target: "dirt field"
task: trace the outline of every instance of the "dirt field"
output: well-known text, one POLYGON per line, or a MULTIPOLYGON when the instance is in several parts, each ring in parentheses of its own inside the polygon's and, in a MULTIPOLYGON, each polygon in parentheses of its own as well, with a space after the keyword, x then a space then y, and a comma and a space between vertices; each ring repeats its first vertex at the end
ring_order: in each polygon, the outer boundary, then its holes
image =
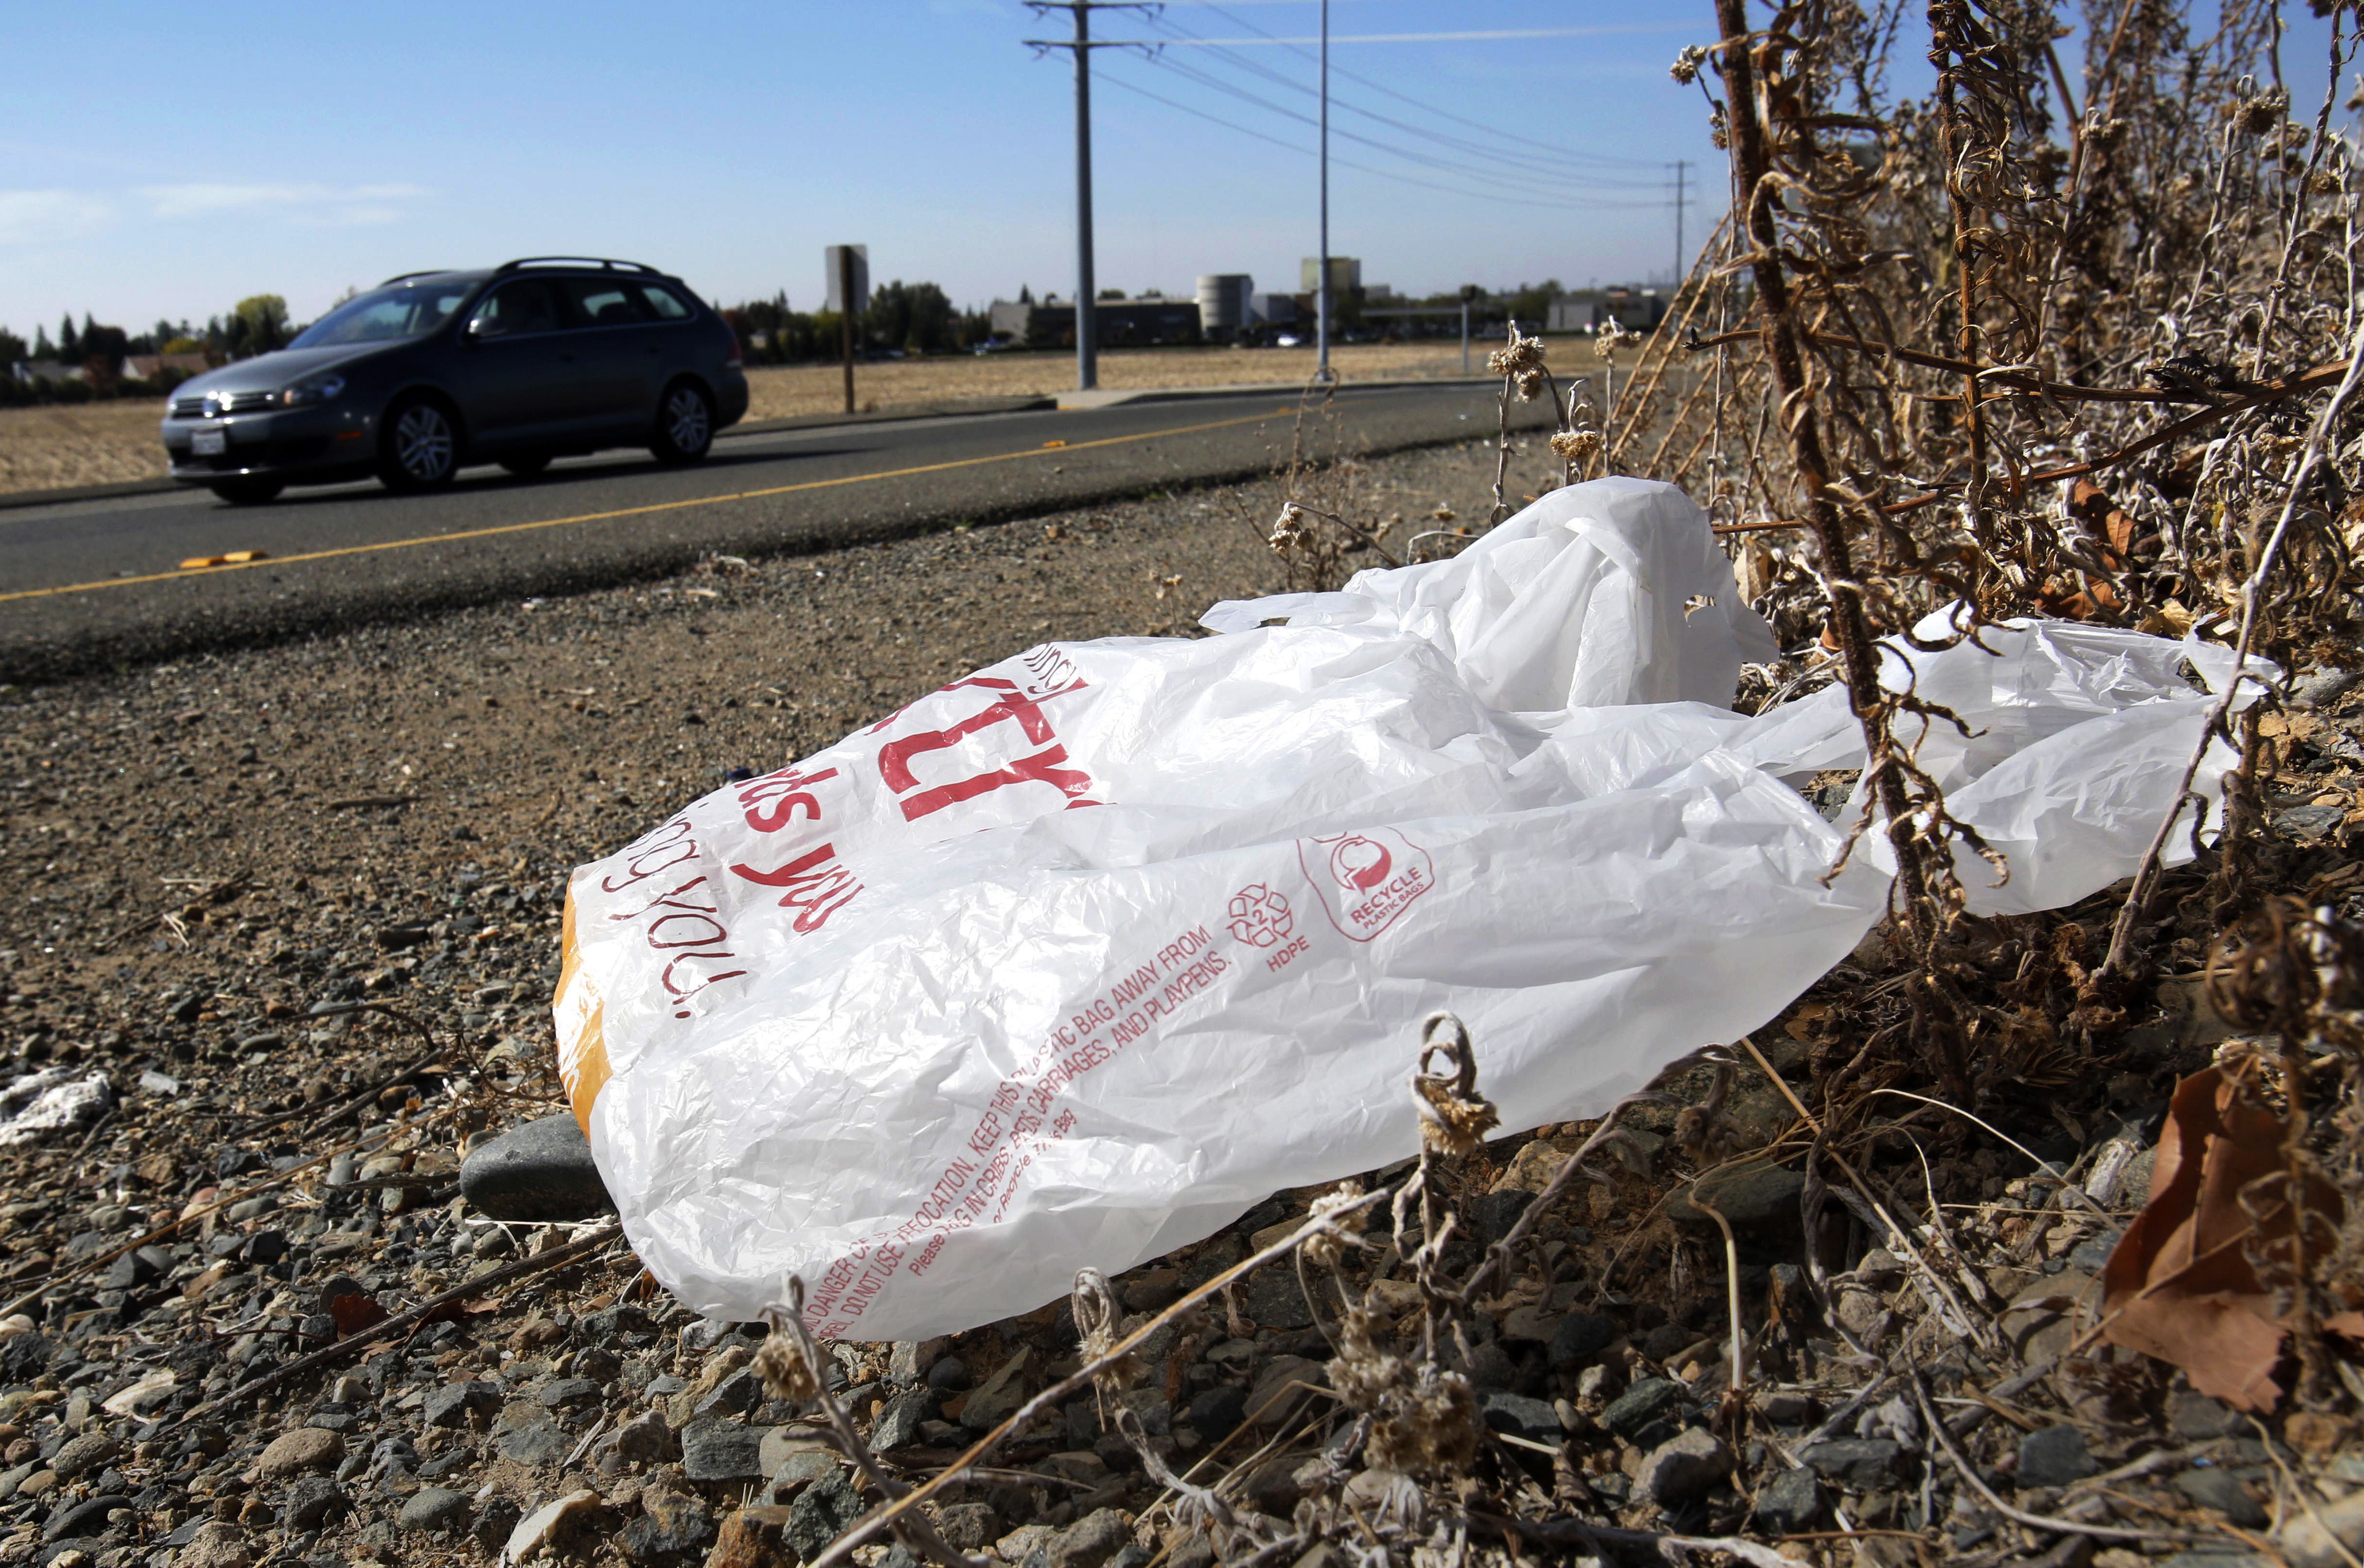
MULTIPOLYGON (((137 399, 77 406, 0 410, 0 494, 116 483, 160 476, 166 471, 157 432, 159 400, 137 399)), ((857 370, 857 400, 865 410, 975 398, 1051 395, 1074 385, 1072 356, 1046 353, 934 359, 862 365, 857 370)), ((1300 383, 1312 373, 1311 349, 1251 351, 1212 349, 1110 351, 1100 359, 1100 384, 1110 389, 1300 383)), ((755 369, 750 375, 753 420, 837 412, 842 406, 842 371, 832 365, 755 369)), ((1333 352, 1333 364, 1347 380, 1457 373, 1460 361, 1455 345, 1344 345, 1333 352)))

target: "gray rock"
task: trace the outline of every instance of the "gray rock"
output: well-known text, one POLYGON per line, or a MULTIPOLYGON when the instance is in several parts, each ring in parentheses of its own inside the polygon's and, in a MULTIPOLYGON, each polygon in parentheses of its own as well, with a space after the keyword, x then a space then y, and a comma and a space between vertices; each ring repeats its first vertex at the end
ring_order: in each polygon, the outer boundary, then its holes
POLYGON ((103 1432, 87 1432, 65 1441, 50 1460, 49 1467, 63 1481, 71 1481, 86 1473, 99 1469, 119 1458, 123 1449, 117 1438, 103 1432))
POLYGON ((2240 1416, 2228 1406, 2191 1390, 2181 1390, 2170 1396, 2166 1408, 2169 1429, 2176 1438, 2188 1442, 2206 1440, 2233 1434, 2244 1428, 2240 1416))
POLYGON ((1678 1408, 1685 1395, 1682 1385, 1669 1379, 1653 1378, 1639 1380, 1602 1411, 1601 1422, 1612 1434, 1630 1440, 1645 1427, 1678 1408))
POLYGON ((542 1388, 536 1396, 541 1404, 548 1408, 558 1409, 567 1405, 587 1400, 597 1401, 600 1395, 599 1385, 586 1377, 567 1377, 555 1380, 542 1388))
POLYGON ((750 1368, 741 1368, 725 1378, 694 1406, 693 1415, 699 1417, 715 1417, 748 1414, 764 1402, 764 1393, 760 1377, 750 1368))
POLYGON ((1494 1431, 1510 1433, 1545 1445, 1557 1448, 1563 1434, 1555 1407, 1550 1402, 1491 1389, 1478 1396, 1478 1413, 1484 1425, 1494 1431))
POLYGON ((1691 1427, 1661 1444, 1645 1458, 1637 1481, 1651 1498, 1663 1508, 1675 1509, 1707 1492, 1724 1479, 1730 1470, 1733 1457, 1723 1442, 1704 1429, 1691 1427))
POLYGON ((1879 1488, 1894 1477, 1901 1464, 1903 1451, 1897 1442, 1887 1440, 1840 1439, 1810 1445, 1798 1451, 1797 1459, 1812 1472, 1851 1491, 1867 1492, 1879 1488))
POLYGON ((801 1562, 811 1562, 864 1512, 847 1472, 833 1467, 830 1474, 808 1486, 790 1506, 789 1516, 783 1531, 783 1540, 801 1562))
POLYGON ((763 1430, 726 1420, 709 1418, 690 1422, 680 1433, 684 1472, 693 1481, 720 1481, 753 1478, 762 1476, 761 1448, 763 1430))
POLYGON ((461 1528, 470 1510, 469 1494, 446 1488, 430 1486, 422 1488, 406 1502, 396 1517, 397 1529, 409 1533, 429 1533, 461 1528))
POLYGON ((1613 1320, 1604 1316, 1578 1310, 1570 1312, 1562 1318, 1555 1329, 1548 1351, 1549 1362, 1555 1371, 1574 1371, 1585 1366, 1619 1338, 1621 1331, 1613 1320))
POLYGON ((998 1518, 989 1505, 979 1503, 951 1504, 942 1508, 937 1526, 939 1535, 956 1551, 974 1553, 981 1550, 1002 1533, 998 1518))
POLYGON ((1132 1533, 1121 1514, 1114 1508, 1101 1507, 1056 1534, 1044 1549, 1050 1568, 1099 1568, 1130 1542, 1132 1533))
POLYGON ((907 1446, 915 1440, 920 1423, 933 1418, 936 1403, 933 1392, 923 1387, 909 1390, 886 1402, 875 1422, 869 1440, 874 1450, 883 1452, 907 1446))
POLYGON ((973 1378, 966 1362, 958 1355, 946 1355, 940 1358, 930 1367, 926 1375, 926 1385, 941 1394, 957 1393, 972 1385, 973 1378))
POLYGON ((1479 1240, 1489 1244, 1503 1240, 1533 1204, 1535 1195, 1519 1188, 1507 1188, 1480 1195, 1468 1203, 1466 1212, 1479 1240))
POLYGON ((1232 1385, 1221 1385, 1204 1390, 1192 1398, 1188 1407, 1188 1421, 1202 1437, 1211 1441, 1227 1436, 1239 1426, 1244 1416, 1246 1406, 1246 1391, 1232 1385))
POLYGON ((2335 833, 2345 820, 2346 809, 2338 804, 2298 806, 2275 813, 2272 819, 2274 829, 2283 837, 2297 840, 2319 839, 2335 833))
POLYGON ((1295 1270, 1274 1264, 1261 1269, 1251 1274, 1240 1291, 1245 1314, 1260 1327, 1283 1329, 1310 1328, 1313 1319, 1295 1270))
POLYGON ((701 1553, 713 1542, 718 1532, 714 1516, 702 1501, 672 1491, 660 1489, 641 1493, 642 1515, 623 1530, 619 1544, 626 1556, 640 1563, 701 1553))
POLYGON ((121 1495, 108 1495, 64 1504, 51 1513, 42 1529, 42 1540, 51 1542, 72 1537, 95 1537, 106 1533, 107 1515, 115 1509, 130 1507, 130 1499, 121 1495))
POLYGON ((571 1114, 522 1123, 471 1151, 463 1162, 460 1184, 463 1195, 475 1210, 494 1219, 527 1221, 572 1221, 610 1211, 614 1206, 593 1162, 585 1137, 571 1114))
POLYGON ((2350 671, 2331 667, 2313 673, 2292 683, 2289 698, 2293 706, 2302 709, 2314 710, 2329 707, 2364 679, 2364 671, 2350 671))
POLYGON ((2089 1451, 2083 1435, 2071 1426, 2054 1426, 2025 1434, 2020 1441, 2016 1483, 2021 1488, 2061 1486, 2097 1473, 2098 1466, 2089 1451))
POLYGON ((1737 1236, 1759 1241, 1797 1236, 1801 1221, 1800 1203, 1804 1183, 1803 1173, 1784 1166, 1762 1164, 1720 1170, 1683 1187, 1668 1199, 1666 1211, 1675 1222, 1713 1231, 1714 1220, 1692 1201, 1695 1196, 1712 1206, 1733 1228, 1737 1236))
POLYGON ((538 1418, 524 1423, 498 1436, 494 1446, 500 1456, 519 1464, 538 1468, 559 1464, 568 1457, 578 1440, 547 1418, 538 1418))
POLYGON ((501 1408, 501 1392, 492 1382, 472 1381, 447 1385, 428 1392, 421 1407, 421 1420, 429 1429, 464 1429, 472 1424, 472 1417, 488 1418, 501 1408))
POLYGON ((1812 1471, 1784 1469, 1757 1494, 1754 1514, 1757 1526, 1767 1535, 1797 1534, 1815 1529, 1823 1509, 1821 1487, 1812 1471))
POLYGON ((909 1340, 895 1342, 889 1353, 888 1378, 897 1384, 909 1385, 920 1381, 950 1346, 950 1340, 944 1337, 918 1341, 909 1340))
POLYGON ((2189 1470, 2174 1477, 2174 1485, 2197 1507, 2221 1513, 2230 1524, 2242 1529, 2261 1529, 2269 1522, 2267 1511, 2250 1494, 2239 1477, 2222 1468, 2209 1467, 2189 1470))
POLYGON ((522 1508, 511 1499, 496 1496, 487 1499, 478 1507, 474 1526, 470 1532, 475 1540, 488 1546, 497 1547, 508 1539, 522 1518, 522 1508))
POLYGON ((679 1444, 663 1412, 650 1410, 616 1429, 611 1440, 612 1449, 622 1460, 642 1463, 660 1462, 678 1457, 679 1444))
POLYGON ((317 1529, 330 1519, 342 1515, 350 1507, 347 1496, 335 1482, 320 1476, 308 1476, 296 1482, 289 1489, 281 1507, 280 1521, 282 1528, 292 1534, 317 1529))
POLYGON ((1321 1385, 1327 1379, 1322 1366, 1292 1354, 1273 1357, 1256 1381, 1246 1400, 1247 1419, 1266 1429, 1277 1429, 1316 1396, 1295 1385, 1321 1385))

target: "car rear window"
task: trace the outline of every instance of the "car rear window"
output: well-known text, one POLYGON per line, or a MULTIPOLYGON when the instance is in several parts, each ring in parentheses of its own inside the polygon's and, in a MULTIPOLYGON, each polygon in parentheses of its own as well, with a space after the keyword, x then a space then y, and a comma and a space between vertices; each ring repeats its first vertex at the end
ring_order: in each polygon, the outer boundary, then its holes
POLYGON ((659 284, 639 284, 639 291, 654 317, 665 320, 686 320, 693 314, 688 306, 672 291, 659 284))
POLYGON ((574 306, 574 323, 579 326, 602 327, 634 325, 648 319, 627 284, 598 278, 574 278, 563 280, 560 285, 574 306))

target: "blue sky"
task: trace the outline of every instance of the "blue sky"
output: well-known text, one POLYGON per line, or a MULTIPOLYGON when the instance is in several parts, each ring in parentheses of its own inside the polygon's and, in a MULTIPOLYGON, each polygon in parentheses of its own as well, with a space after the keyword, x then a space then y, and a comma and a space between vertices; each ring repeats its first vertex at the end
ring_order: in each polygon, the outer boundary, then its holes
MULTIPOLYGON (((1072 285, 1072 92, 1065 54, 1037 58, 1021 40, 1067 32, 1064 12, 1037 19, 1013 0, 797 0, 662 6, 509 0, 492 7, 417 0, 395 8, 244 1, 231 12, 146 0, 17 7, 0 29, 12 110, 0 126, 0 322, 28 335, 69 309, 129 327, 219 313, 249 293, 282 293, 303 320, 344 291, 398 272, 553 252, 618 255, 662 265, 723 304, 783 289, 799 308, 818 302, 825 243, 867 242, 874 278, 934 279, 962 305, 1072 285)), ((1666 273, 1675 255, 1672 163, 1691 161, 1690 243, 1721 210, 1722 173, 1697 90, 1677 88, 1666 69, 1680 46, 1713 37, 1707 4, 1654 6, 1572 0, 1333 0, 1333 39, 1451 32, 1495 37, 1333 43, 1333 160, 1332 200, 1332 250, 1363 258, 1365 280, 1415 292, 1558 277, 1571 284, 1666 273)), ((1251 272, 1261 288, 1290 288, 1315 245, 1313 132, 1313 63, 1287 39, 1315 31, 1312 0, 1173 0, 1156 17, 1097 13, 1097 37, 1165 39, 1163 55, 1097 50, 1095 105, 1098 278, 1102 286, 1188 292, 1199 272, 1251 272)), ((2302 102, 2321 87, 2321 25, 2297 6, 2289 58, 2302 102)))

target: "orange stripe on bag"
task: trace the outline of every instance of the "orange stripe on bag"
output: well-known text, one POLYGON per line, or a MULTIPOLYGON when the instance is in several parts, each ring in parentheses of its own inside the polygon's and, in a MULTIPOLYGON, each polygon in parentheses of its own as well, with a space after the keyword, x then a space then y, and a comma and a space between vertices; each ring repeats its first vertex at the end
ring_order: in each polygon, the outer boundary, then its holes
POLYGON ((604 1047, 602 1002, 591 980, 582 973, 575 929, 576 907, 570 888, 564 907, 562 940, 562 971, 552 1005, 561 1078, 566 1088, 573 1115, 588 1137, 591 1113, 598 1095, 612 1074, 604 1047))

